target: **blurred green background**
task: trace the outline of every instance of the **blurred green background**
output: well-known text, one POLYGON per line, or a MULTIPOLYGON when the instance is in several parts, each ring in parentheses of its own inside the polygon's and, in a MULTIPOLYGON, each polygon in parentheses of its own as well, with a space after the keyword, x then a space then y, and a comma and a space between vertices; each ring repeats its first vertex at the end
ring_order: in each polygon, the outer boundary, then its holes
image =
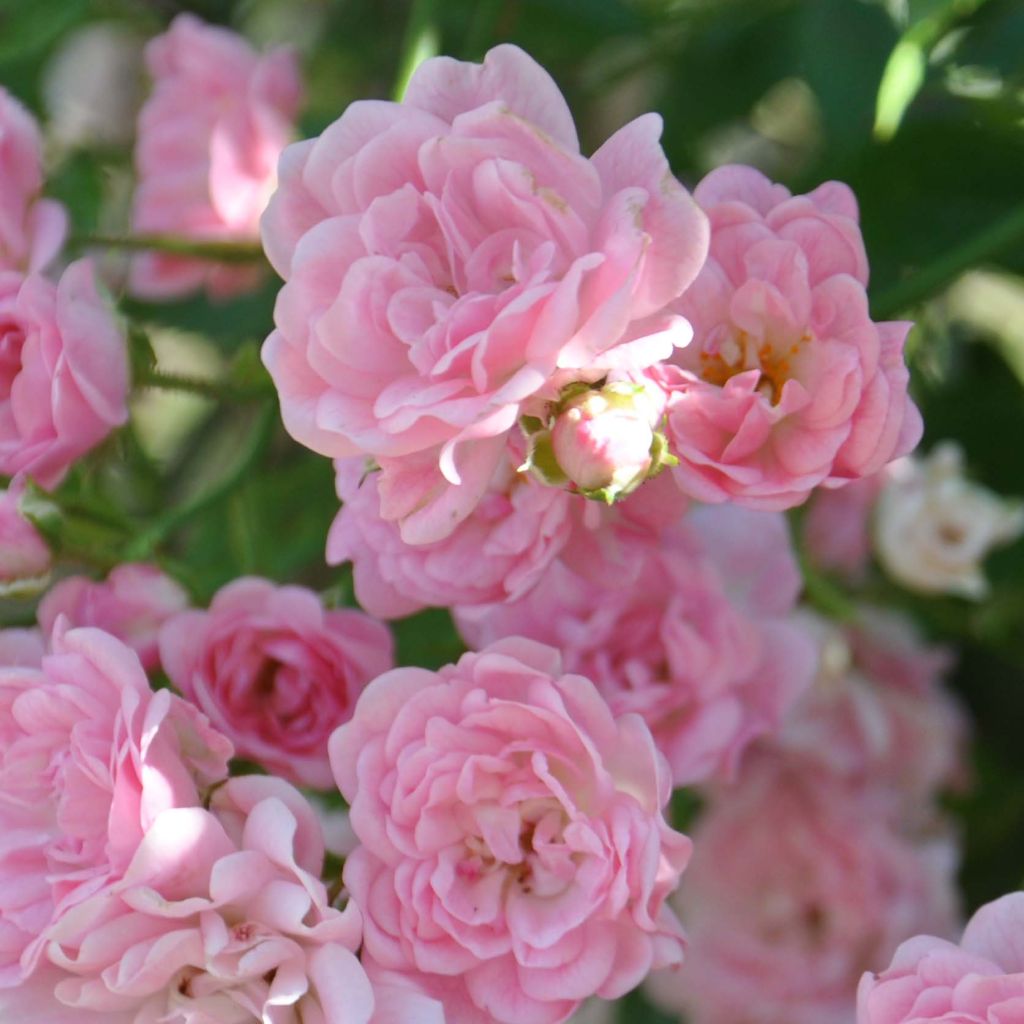
MULTIPOLYGON (((871 301, 878 318, 911 317, 918 323, 909 346, 915 394, 926 416, 925 448, 945 437, 960 441, 974 478, 1004 495, 1024 495, 1024 3, 1019 0, 461 0, 411 4, 405 0, 149 0, 0 0, 0 81, 49 123, 50 191, 70 205, 76 236, 125 230, 131 189, 130 120, 92 133, 66 127, 59 69, 88 30, 112 24, 135 49, 183 9, 232 26, 262 45, 289 43, 300 52, 309 87, 302 134, 316 134, 356 98, 392 96, 414 53, 439 52, 474 60, 499 41, 517 42, 548 68, 569 98, 587 152, 638 113, 656 109, 665 119, 664 145, 677 175, 691 187, 712 167, 728 161, 751 163, 800 192, 832 177, 849 182, 858 195, 872 268, 871 301)), ((229 380, 236 393, 227 402, 147 392, 138 399, 136 427, 116 439, 64 489, 52 529, 71 557, 100 566, 125 557, 154 557, 180 572, 200 600, 242 572, 307 583, 349 601, 348 578, 323 565, 323 540, 336 507, 329 463, 290 442, 278 425, 274 400, 255 354, 269 329, 276 282, 259 293, 221 306, 199 299, 158 307, 122 302, 166 368, 229 380), (112 503, 125 511, 114 523, 96 512, 112 503)), ((1022 884, 1024 868, 1024 542, 991 558, 992 599, 980 604, 885 593, 909 608, 931 636, 956 645, 960 658, 954 684, 976 719, 975 790, 956 802, 966 842, 963 882, 969 908, 1022 884)), ((445 612, 429 612, 396 625, 405 661, 439 665, 461 649, 445 612)), ((116 82, 130 111, 143 86, 140 65, 127 62, 116 82)))

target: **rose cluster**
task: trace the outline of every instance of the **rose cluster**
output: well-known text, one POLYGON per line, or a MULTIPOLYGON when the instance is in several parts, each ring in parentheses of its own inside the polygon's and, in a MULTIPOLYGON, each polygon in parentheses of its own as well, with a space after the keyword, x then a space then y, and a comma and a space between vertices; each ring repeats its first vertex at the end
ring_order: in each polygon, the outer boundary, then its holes
POLYGON ((40 132, 16 100, 0 94, 0 389, 0 589, 40 593, 32 627, 0 631, 0 1018, 43 1024, 582 1024, 643 983, 648 998, 695 1024, 875 1024, 1022 1021, 1021 902, 1013 895, 978 912, 958 947, 943 939, 957 930, 956 837, 939 797, 965 784, 966 715, 943 686, 950 659, 897 613, 859 601, 829 619, 803 605, 805 572, 821 587, 867 580, 871 554, 905 588, 984 596, 983 555, 1024 530, 1021 510, 966 480, 961 456, 948 446, 912 460, 922 429, 902 352, 910 324, 872 320, 856 198, 838 181, 796 196, 751 167, 720 166, 689 192, 671 172, 655 113, 630 121, 588 157, 556 82, 518 46, 498 45, 478 65, 437 56, 418 65, 400 102, 357 100, 316 138, 290 144, 303 89, 294 53, 258 51, 233 33, 182 14, 144 50, 152 89, 138 116, 129 293, 151 302, 202 290, 215 301, 260 285, 266 274, 222 257, 259 241, 283 281, 262 353, 290 437, 332 461, 340 508, 325 540, 328 564, 350 563, 355 609, 328 591, 246 575, 203 593, 174 564, 124 556, 91 577, 53 541, 44 505, 80 460, 129 419, 129 336, 84 258, 47 277, 64 242, 65 211, 44 197, 40 132), (449 609, 466 653, 436 670, 400 664, 388 623, 432 606, 449 609), (785 512, 811 499, 795 538, 785 512))

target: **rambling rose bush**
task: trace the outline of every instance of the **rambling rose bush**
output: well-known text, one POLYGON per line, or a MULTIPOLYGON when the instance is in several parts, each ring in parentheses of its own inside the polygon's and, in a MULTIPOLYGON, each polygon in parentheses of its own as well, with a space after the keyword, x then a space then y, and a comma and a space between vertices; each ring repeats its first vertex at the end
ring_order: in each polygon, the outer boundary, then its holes
POLYGON ((2 291, 9 292, 8 271, 20 274, 42 271, 53 260, 63 243, 67 225, 67 215, 63 206, 55 200, 40 198, 43 185, 41 141, 37 125, 28 111, 4 89, 0 87, 0 279, 2 291))
POLYGON ((656 115, 643 116, 618 131, 589 160, 581 156, 571 114, 549 75, 516 46, 491 49, 481 66, 437 57, 419 65, 401 103, 357 101, 318 138, 289 147, 281 161, 281 183, 263 219, 263 241, 270 260, 285 280, 263 356, 279 391, 285 427, 302 444, 330 457, 367 456, 379 464, 380 513, 399 524, 405 543, 425 544, 445 539, 478 505, 503 461, 521 415, 538 415, 572 381, 596 382, 612 369, 639 369, 666 357, 690 336, 686 323, 662 312, 694 278, 707 252, 707 220, 671 173, 658 141, 662 124, 656 115))
POLYGON ((158 632, 165 621, 188 606, 189 599, 185 589, 155 566, 141 563, 125 563, 115 567, 103 582, 81 576, 67 577, 52 587, 39 604, 37 618, 45 634, 51 633, 56 622, 62 615, 69 626, 94 626, 118 638, 135 651, 145 669, 153 672, 159 665, 158 632))
POLYGON ((447 1024, 552 1024, 566 1020, 584 998, 594 994, 613 999, 635 986, 652 967, 679 962, 683 947, 682 934, 664 902, 689 858, 690 840, 669 828, 662 815, 671 788, 667 768, 639 716, 614 718, 590 681, 562 673, 557 651, 517 637, 465 657, 435 674, 418 668, 398 669, 378 678, 363 692, 353 718, 331 737, 331 759, 340 790, 351 805, 351 821, 361 843, 345 863, 345 882, 364 915, 364 960, 369 972, 405 976, 444 1003, 447 1024))
POLYGON ((325 610, 315 592, 297 586, 278 586, 259 578, 240 578, 218 591, 208 610, 187 610, 167 621, 160 633, 160 659, 171 681, 210 718, 211 722, 232 740, 239 754, 298 784, 324 789, 333 785, 326 744, 331 731, 351 716, 360 692, 370 680, 393 666, 393 644, 386 626, 353 609, 325 610))
POLYGON ((126 338, 110 307, 97 291, 91 264, 85 259, 69 265, 56 285, 37 274, 24 278, 0 274, 0 474, 26 474, 48 489, 59 483, 72 463, 103 440, 114 429, 126 422, 129 379, 126 338))
POLYGON ((664 1009, 684 1012, 692 1024, 851 1024, 856 984, 864 970, 886 963, 899 942, 925 928, 946 935, 955 927, 955 843, 944 833, 928 839, 906 836, 893 828, 877 804, 877 793, 844 786, 825 774, 794 770, 764 757, 748 764, 739 785, 718 790, 694 830, 694 860, 675 899, 690 938, 687 960, 680 970, 657 972, 648 981, 647 990, 664 1009))
POLYGON ((868 973, 861 980, 857 997, 857 1024, 1015 1024, 1024 1019, 1024 893, 1014 892, 981 907, 969 921, 958 945, 941 938, 922 935, 909 939, 898 948, 889 967, 876 974, 868 973))
POLYGON ((570 536, 569 496, 561 491, 532 485, 508 466, 469 515, 448 537, 430 544, 412 546, 403 542, 398 525, 381 517, 377 474, 367 473, 362 459, 352 458, 336 462, 337 492, 343 503, 327 537, 327 559, 330 564, 352 561, 356 596, 364 609, 383 618, 401 617, 430 605, 477 604, 514 599, 531 589, 570 536))
MULTIPOLYGON (((223 28, 205 24, 190 14, 178 15, 167 32, 148 43, 145 62, 153 79, 153 91, 139 113, 135 160, 138 182, 134 200, 133 229, 140 234, 165 233, 201 241, 255 241, 259 236, 259 219, 275 186, 278 157, 294 135, 293 125, 301 97, 301 83, 293 54, 281 48, 260 57, 243 38, 223 28)), ((158 251, 147 251, 132 260, 129 287, 134 294, 150 299, 168 299, 203 286, 214 297, 224 297, 250 288, 259 281, 259 270, 204 261, 158 251)))
POLYGON ((117 639, 97 629, 64 630, 58 622, 48 653, 35 668, 20 644, 10 650, 12 664, 0 669, 0 870, 3 898, 0 908, 0 988, 20 985, 35 969, 44 953, 48 931, 90 897, 100 898, 123 878, 149 830, 166 809, 197 807, 209 786, 226 778, 231 747, 191 705, 165 690, 153 693, 136 655, 117 639))
POLYGON ((19 505, 24 489, 24 481, 16 478, 7 489, 0 491, 0 595, 28 588, 42 588, 47 580, 52 560, 50 548, 32 524, 21 513, 19 505))
POLYGON ((754 508, 779 509, 800 504, 816 486, 836 487, 871 474, 913 448, 921 436, 921 417, 907 395, 908 372, 901 356, 908 322, 875 323, 870 318, 866 293, 868 266, 859 229, 857 204, 848 187, 832 181, 803 196, 794 196, 750 167, 728 166, 713 170, 699 185, 694 195, 711 220, 711 253, 693 286, 681 298, 676 308, 693 324, 695 340, 672 358, 678 367, 665 371, 665 383, 671 390, 667 435, 680 464, 674 471, 690 495, 707 502, 736 501, 754 508))
POLYGON ((785 619, 797 600, 801 582, 783 517, 731 507, 708 515, 695 512, 674 527, 638 535, 628 549, 634 570, 629 576, 615 572, 615 564, 590 565, 585 577, 557 561, 525 598, 510 604, 457 609, 456 622, 471 646, 482 647, 505 636, 522 635, 560 648, 568 670, 591 678, 616 715, 635 711, 643 717, 670 766, 675 786, 734 775, 743 751, 756 736, 776 731, 789 708, 811 681, 816 661, 816 644, 800 626, 785 619), (767 567, 771 573, 772 591, 747 595, 735 592, 763 575, 767 567), (717 561, 717 550, 741 549, 739 564, 727 565, 717 561), (742 549, 734 541, 740 533, 751 538, 742 549))

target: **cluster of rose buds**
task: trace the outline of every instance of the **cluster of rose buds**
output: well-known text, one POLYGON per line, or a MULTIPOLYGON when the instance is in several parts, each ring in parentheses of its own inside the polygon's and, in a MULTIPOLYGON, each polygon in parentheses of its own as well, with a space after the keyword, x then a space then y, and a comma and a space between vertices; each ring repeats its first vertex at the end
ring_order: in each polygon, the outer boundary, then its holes
POLYGON ((520 48, 500 44, 479 65, 438 57, 419 64, 401 102, 357 100, 318 137, 289 145, 302 92, 296 57, 285 49, 261 55, 235 34, 183 14, 144 51, 153 87, 137 118, 135 237, 128 291, 153 302, 201 289, 216 300, 259 285, 264 272, 202 255, 258 240, 283 282, 262 354, 291 437, 333 461, 340 509, 325 542, 329 564, 351 562, 358 609, 332 607, 310 588, 246 576, 223 585, 205 608, 162 567, 126 558, 101 579, 69 574, 26 506, 129 418, 128 336, 83 259, 47 277, 65 239, 65 211, 44 197, 40 135, 26 110, 0 93, 0 474, 0 591, 42 592, 32 628, 0 630, 0 1019, 44 1024, 585 1024, 643 982, 649 999, 702 1024, 900 1024, 1023 1021, 1022 897, 1012 895, 978 912, 957 947, 942 938, 957 931, 956 840, 938 797, 965 784, 965 715, 942 685, 951 660, 896 613, 858 603, 834 622, 801 606, 804 579, 785 511, 812 499, 801 525, 807 565, 856 585, 868 575, 871 550, 893 580, 921 592, 984 596, 983 555, 1024 531, 1022 511, 966 480, 956 449, 909 458, 923 432, 902 354, 909 323, 873 321, 867 299, 868 265, 852 191, 834 181, 797 196, 750 167, 721 166, 688 192, 670 170, 655 113, 630 121, 588 158, 555 81, 520 48), (436 671, 399 664, 387 623, 430 606, 448 608, 469 652, 436 671), (703 809, 684 822, 672 797, 683 786, 703 809))

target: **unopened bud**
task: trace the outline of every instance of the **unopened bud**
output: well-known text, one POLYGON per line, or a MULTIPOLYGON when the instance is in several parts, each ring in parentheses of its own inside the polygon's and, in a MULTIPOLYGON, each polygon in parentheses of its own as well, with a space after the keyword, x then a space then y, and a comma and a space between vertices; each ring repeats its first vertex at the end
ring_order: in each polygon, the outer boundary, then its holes
POLYGON ((663 437, 655 429, 662 410, 642 386, 626 382, 614 382, 603 387, 570 391, 555 410, 550 426, 531 432, 531 469, 548 483, 558 485, 570 484, 586 496, 610 502, 630 492, 660 468, 668 458, 663 437))

